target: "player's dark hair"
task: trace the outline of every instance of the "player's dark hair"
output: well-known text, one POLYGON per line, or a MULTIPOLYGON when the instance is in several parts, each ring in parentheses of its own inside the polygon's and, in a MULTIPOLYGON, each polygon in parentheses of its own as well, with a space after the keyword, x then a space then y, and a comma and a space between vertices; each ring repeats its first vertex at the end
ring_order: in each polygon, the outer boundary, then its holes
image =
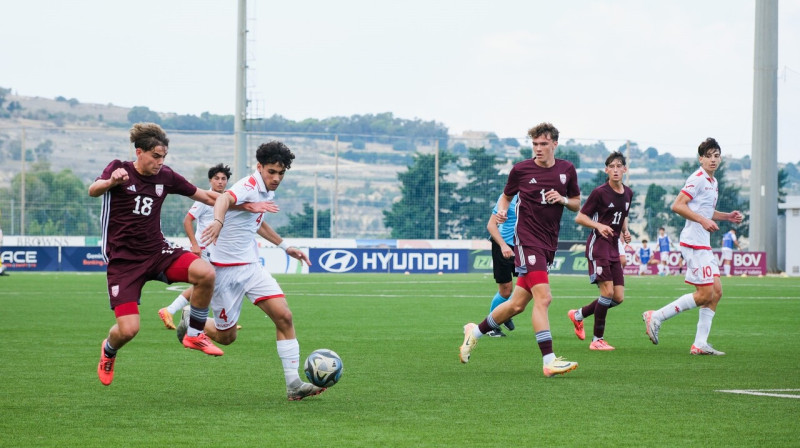
POLYGON ((528 130, 528 135, 532 139, 548 134, 553 141, 557 142, 559 137, 559 132, 557 128, 552 124, 547 122, 543 122, 533 127, 528 130))
POLYGON ((209 168, 208 175, 208 179, 211 180, 216 174, 220 173, 225 174, 226 178, 229 180, 232 174, 230 167, 221 163, 209 168))
POLYGON ((261 144, 256 151, 256 160, 262 165, 275 163, 279 163, 288 170, 291 166, 292 160, 296 157, 285 144, 279 141, 269 141, 271 142, 261 144))
POLYGON ((615 151, 610 154, 605 161, 605 166, 609 166, 614 160, 619 159, 622 165, 626 167, 626 159, 624 155, 620 152, 619 151, 615 151))
POLYGON ((659 230, 665 230, 665 228, 664 227, 660 227, 659 230))
POLYGON ((647 239, 643 239, 640 241, 644 244, 648 243, 648 240, 647 239))
POLYGON ((168 147, 169 141, 165 132, 157 123, 136 123, 130 130, 130 142, 134 143, 135 147, 146 152, 154 149, 155 147, 160 146, 168 147))
POLYGON ((713 138, 709 137, 700 144, 698 148, 698 155, 702 157, 706 157, 710 151, 712 151, 715 149, 721 152, 721 148, 717 141, 713 138))

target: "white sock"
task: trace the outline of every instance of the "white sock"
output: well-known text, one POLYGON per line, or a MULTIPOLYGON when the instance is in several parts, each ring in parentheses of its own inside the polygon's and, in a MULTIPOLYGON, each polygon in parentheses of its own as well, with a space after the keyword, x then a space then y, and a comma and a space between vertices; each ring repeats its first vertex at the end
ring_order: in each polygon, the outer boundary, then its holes
POLYGON ((482 334, 481 332, 478 325, 476 325, 473 329, 473 337, 475 337, 477 339, 483 336, 483 332, 482 334))
POLYGON ((675 316, 679 313, 697 307, 692 293, 687 293, 676 300, 656 311, 654 314, 659 320, 664 321, 669 319, 675 316))
POLYGON ((715 312, 709 308, 705 307, 701 307, 699 310, 699 314, 696 335, 694 345, 700 347, 707 345, 712 322, 715 312))
POLYGON ((730 264, 725 264, 724 267, 724 272, 726 276, 729 275, 730 275, 731 268, 730 264))
POLYGON ((574 316, 575 320, 580 321, 582 321, 584 317, 583 318, 582 311, 582 306, 581 308, 577 308, 577 309, 574 314, 574 316))
POLYGON ((277 351, 282 363, 287 387, 300 379, 298 372, 300 355, 299 343, 298 343, 297 339, 291 339, 287 340, 277 340, 277 351))
POLYGON ((169 313, 174 315, 176 313, 184 307, 190 303, 183 295, 180 295, 166 308, 169 313))
POLYGON ((554 353, 549 353, 551 354, 544 355, 543 358, 543 365, 546 365, 556 359, 556 357, 554 353))

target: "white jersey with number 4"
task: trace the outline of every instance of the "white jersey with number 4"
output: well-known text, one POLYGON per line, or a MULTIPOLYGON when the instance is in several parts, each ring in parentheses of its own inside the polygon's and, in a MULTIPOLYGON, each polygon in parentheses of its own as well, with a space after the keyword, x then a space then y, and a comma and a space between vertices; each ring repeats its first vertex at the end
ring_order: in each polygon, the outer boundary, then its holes
MULTIPOLYGON (((716 206, 718 195, 718 184, 716 179, 708 175, 701 167, 690 176, 681 190, 681 194, 687 195, 690 199, 688 205, 691 210, 708 219, 712 219, 716 206)), ((697 249, 711 249, 710 240, 710 233, 704 229, 700 223, 687 219, 685 226, 681 232, 680 237, 680 245, 686 247, 697 249)))
MULTIPOLYGON (((263 218, 263 213, 255 213, 237 210, 228 210, 225 216, 224 223, 216 243, 209 247, 212 264, 216 266, 232 266, 258 262, 258 249, 255 237, 263 218)), ((257 172, 252 175, 239 180, 226 192, 235 198, 235 205, 240 205, 246 202, 254 202, 271 201, 274 197, 274 191, 268 191, 260 174, 257 172)))

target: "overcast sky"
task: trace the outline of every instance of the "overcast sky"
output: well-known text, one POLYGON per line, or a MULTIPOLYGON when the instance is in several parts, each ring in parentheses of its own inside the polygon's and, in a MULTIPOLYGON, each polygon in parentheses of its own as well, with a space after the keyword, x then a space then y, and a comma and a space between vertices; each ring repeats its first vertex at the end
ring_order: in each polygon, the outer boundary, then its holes
MULTIPOLYGON (((264 116, 279 114, 294 120, 392 112, 399 118, 437 120, 456 134, 466 130, 492 131, 503 137, 524 138, 528 127, 549 120, 560 129, 562 143, 571 138, 587 144, 601 139, 613 150, 627 139, 683 157, 695 155, 698 143, 710 135, 718 139, 725 155, 744 156, 751 147, 755 0, 545 0, 249 1, 249 82, 264 116)), ((237 2, 233 0, 0 0, 0 85, 26 96, 77 98, 82 102, 148 107, 158 112, 230 114, 234 113, 237 2)), ((779 0, 778 161, 800 162, 800 0, 779 0)))

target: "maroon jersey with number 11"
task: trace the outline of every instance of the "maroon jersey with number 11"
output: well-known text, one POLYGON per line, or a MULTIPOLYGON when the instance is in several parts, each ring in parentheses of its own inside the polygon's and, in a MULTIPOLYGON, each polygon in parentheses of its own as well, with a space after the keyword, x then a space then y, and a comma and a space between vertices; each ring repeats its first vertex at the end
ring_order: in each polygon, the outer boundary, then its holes
POLYGON ((613 233, 612 238, 604 238, 594 228, 590 233, 586 245, 586 257, 590 260, 604 260, 619 261, 618 241, 624 221, 628 215, 633 196, 632 188, 623 185, 623 192, 618 194, 607 182, 593 190, 582 207, 580 212, 597 222, 612 227, 613 233))

